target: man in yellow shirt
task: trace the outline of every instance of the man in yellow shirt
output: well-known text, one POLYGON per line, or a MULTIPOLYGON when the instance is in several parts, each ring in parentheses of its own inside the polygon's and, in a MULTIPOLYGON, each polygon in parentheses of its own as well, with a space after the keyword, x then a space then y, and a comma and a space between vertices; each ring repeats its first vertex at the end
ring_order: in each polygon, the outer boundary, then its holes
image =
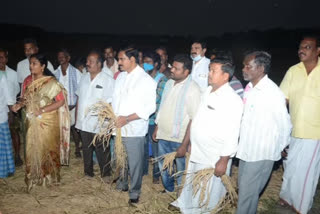
POLYGON ((319 39, 315 36, 305 36, 301 42, 299 47, 298 54, 301 62, 291 67, 286 74, 280 86, 286 97, 288 102, 291 119, 293 125, 292 136, 288 153, 287 159, 284 163, 284 169, 283 182, 280 194, 281 204, 288 204, 294 208, 298 213, 306 214, 312 206, 313 199, 316 189, 320 172, 320 82, 320 61, 318 57, 320 52, 320 44, 319 39))

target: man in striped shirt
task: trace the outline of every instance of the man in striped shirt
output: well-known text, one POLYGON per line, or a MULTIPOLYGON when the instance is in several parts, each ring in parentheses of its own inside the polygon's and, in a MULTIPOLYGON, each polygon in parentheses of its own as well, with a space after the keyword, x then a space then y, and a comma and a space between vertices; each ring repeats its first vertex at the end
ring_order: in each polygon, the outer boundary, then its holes
POLYGON ((287 111, 285 97, 277 85, 267 77, 271 66, 271 57, 268 53, 261 51, 256 51, 247 55, 244 60, 243 76, 245 81, 250 81, 245 89, 243 101, 244 103, 244 111, 241 124, 239 145, 237 155, 240 160, 238 177, 239 197, 237 214, 255 214, 257 210, 259 195, 265 186, 271 174, 274 162, 281 158, 281 151, 289 144, 289 140, 292 124, 291 126, 290 117, 287 111))

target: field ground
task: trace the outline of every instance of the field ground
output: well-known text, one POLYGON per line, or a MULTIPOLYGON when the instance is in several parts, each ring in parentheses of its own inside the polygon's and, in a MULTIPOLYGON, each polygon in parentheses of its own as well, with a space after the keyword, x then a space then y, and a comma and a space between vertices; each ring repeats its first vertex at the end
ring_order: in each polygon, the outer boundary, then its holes
MULTIPOLYGON (((17 168, 15 175, 5 179, 0 179, 0 213, 5 214, 97 214, 108 213, 112 214, 131 213, 144 213, 149 214, 172 213, 167 208, 168 204, 176 198, 176 194, 160 193, 163 189, 161 184, 152 184, 152 179, 151 175, 143 177, 143 186, 139 204, 135 207, 128 205, 128 192, 119 192, 115 190, 115 185, 106 184, 101 181, 97 165, 95 165, 95 172, 96 176, 92 179, 85 178, 83 174, 83 164, 81 159, 77 159, 71 154, 71 166, 61 168, 61 184, 58 186, 53 186, 48 188, 37 186, 30 193, 26 193, 26 186, 24 182, 24 167, 17 168)), ((290 214, 294 212, 278 206, 279 192, 281 184, 282 170, 281 167, 273 172, 271 179, 259 202, 259 213, 266 214, 290 214)), ((318 185, 317 195, 312 209, 310 213, 316 214, 320 213, 320 202, 319 187, 318 185)), ((237 174, 237 167, 233 165, 232 172, 232 179, 235 184, 237 174)), ((234 213, 235 209, 223 211, 222 213, 234 213)))

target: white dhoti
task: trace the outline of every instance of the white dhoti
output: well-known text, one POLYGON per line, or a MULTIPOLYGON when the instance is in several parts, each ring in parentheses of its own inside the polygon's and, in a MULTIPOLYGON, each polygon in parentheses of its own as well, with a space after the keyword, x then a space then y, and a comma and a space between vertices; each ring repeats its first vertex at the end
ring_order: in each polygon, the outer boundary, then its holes
POLYGON ((319 177, 320 171, 320 140, 305 139, 297 138, 292 137, 291 140, 287 159, 285 162, 285 166, 284 170, 283 181, 280 194, 280 198, 285 201, 289 204, 294 207, 295 210, 303 214, 305 214, 311 209, 319 177))
MULTIPOLYGON (((208 206, 203 206, 200 203, 200 190, 194 197, 192 191, 192 180, 194 173, 198 171, 203 169, 212 168, 212 165, 206 165, 189 161, 188 166, 185 184, 184 185, 181 194, 177 200, 171 203, 174 206, 179 207, 181 212, 185 214, 190 214, 209 213, 213 210, 220 200, 226 194, 226 190, 220 178, 213 175, 211 179, 208 183, 206 189, 206 196, 203 202, 206 202, 208 190, 209 192, 210 198, 208 206)), ((232 160, 229 160, 226 173, 228 176, 230 173, 230 169, 232 160)))

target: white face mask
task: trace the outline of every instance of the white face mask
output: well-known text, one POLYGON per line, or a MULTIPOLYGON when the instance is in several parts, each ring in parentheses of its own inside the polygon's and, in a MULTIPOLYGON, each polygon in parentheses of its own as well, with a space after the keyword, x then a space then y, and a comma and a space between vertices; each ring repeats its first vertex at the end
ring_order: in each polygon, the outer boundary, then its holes
POLYGON ((191 55, 191 59, 196 62, 202 59, 201 55, 196 55, 198 56, 194 57, 191 55))

